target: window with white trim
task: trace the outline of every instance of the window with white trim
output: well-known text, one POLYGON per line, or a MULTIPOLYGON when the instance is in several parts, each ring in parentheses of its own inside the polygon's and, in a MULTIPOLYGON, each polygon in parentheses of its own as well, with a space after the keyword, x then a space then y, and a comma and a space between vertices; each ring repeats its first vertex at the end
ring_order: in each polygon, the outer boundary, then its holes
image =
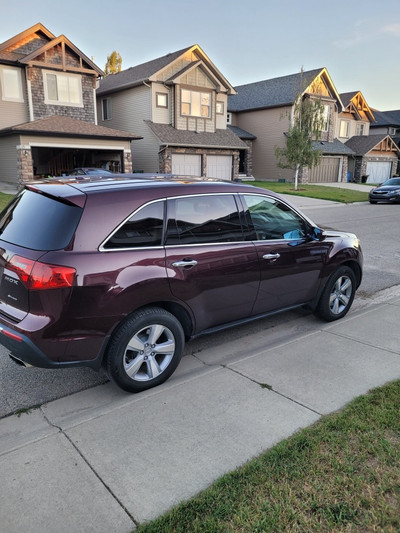
POLYGON ((83 107, 81 76, 72 74, 44 71, 43 73, 45 93, 45 104, 72 106, 79 107, 83 107))
POLYGON ((339 137, 346 138, 350 137, 349 136, 350 124, 350 122, 345 120, 341 120, 340 123, 340 128, 339 137))
POLYGON ((111 111, 111 98, 109 97, 107 98, 102 99, 102 121, 111 120, 112 116, 111 111))
POLYGON ((181 115, 186 116, 190 116, 206 118, 211 118, 211 93, 200 92, 184 89, 182 89, 181 94, 181 115))
POLYGON ((164 93, 156 93, 156 107, 164 108, 168 108, 168 94, 164 93))
POLYGON ((3 66, 0 69, 1 96, 2 100, 6 101, 23 102, 24 100, 23 95, 22 84, 21 69, 3 66))

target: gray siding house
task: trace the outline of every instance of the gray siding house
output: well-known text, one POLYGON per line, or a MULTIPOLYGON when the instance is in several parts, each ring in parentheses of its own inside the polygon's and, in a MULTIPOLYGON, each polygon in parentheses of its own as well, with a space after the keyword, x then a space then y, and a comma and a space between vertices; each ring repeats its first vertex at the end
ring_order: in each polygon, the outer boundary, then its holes
POLYGON ((228 121, 232 127, 238 128, 253 135, 252 146, 252 169, 254 177, 261 180, 273 180, 284 179, 290 181, 294 179, 294 171, 278 168, 275 153, 275 147, 285 147, 285 134, 289 129, 294 104, 299 95, 319 98, 323 104, 325 121, 320 141, 315 142, 315 148, 322 151, 323 156, 320 165, 310 170, 303 169, 302 181, 316 182, 345 181, 347 177, 349 156, 353 155, 353 151, 336 137, 338 115, 343 109, 343 104, 326 68, 322 68, 235 87, 236 93, 228 97, 228 121))
POLYGON ((141 139, 138 135, 112 129, 97 125, 95 88, 103 72, 71 42, 63 35, 57 37, 39 23, 0 44, 0 156, 2 163, 0 170, 0 182, 16 184, 49 175, 61 175, 78 166, 96 166, 125 172, 132 169, 130 144, 133 139, 141 139))
POLYGON ((97 93, 97 109, 99 124, 136 133, 144 137, 140 144, 133 143, 132 150, 135 171, 172 173, 232 180, 238 178, 240 154, 248 151, 248 145, 227 127, 227 108, 228 96, 235 94, 235 90, 198 45, 194 45, 101 79, 97 93))

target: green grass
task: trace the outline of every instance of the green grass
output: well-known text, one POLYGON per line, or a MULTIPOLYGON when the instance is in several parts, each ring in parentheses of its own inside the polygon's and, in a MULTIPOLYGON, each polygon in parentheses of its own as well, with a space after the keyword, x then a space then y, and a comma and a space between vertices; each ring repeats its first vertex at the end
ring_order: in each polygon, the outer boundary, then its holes
POLYGON ((199 495, 152 522, 138 527, 135 531, 141 533, 225 533, 234 532, 247 533, 270 532, 400 532, 400 380, 375 390, 355 400, 342 411, 325 417, 319 422, 282 442, 236 471, 226 475, 199 495))
POLYGON ((287 194, 334 201, 346 203, 360 202, 364 202, 368 201, 368 189, 364 192, 360 191, 342 188, 315 185, 299 184, 298 191, 294 190, 294 183, 256 181, 254 182, 248 182, 253 185, 271 190, 280 194, 287 194))
POLYGON ((0 210, 1 212, 4 208, 10 201, 14 196, 15 195, 3 193, 0 192, 0 210))

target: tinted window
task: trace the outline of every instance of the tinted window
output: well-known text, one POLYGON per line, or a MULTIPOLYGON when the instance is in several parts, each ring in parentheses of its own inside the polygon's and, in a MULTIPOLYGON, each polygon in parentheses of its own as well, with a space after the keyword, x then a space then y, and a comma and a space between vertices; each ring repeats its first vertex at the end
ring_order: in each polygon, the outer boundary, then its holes
POLYGON ((295 212, 290 207, 275 199, 270 197, 247 195, 245 199, 248 209, 248 213, 255 230, 257 240, 272 240, 281 239, 290 240, 303 238, 306 234, 304 220, 295 212))
POLYGON ((27 248, 38 250, 53 250, 65 248, 72 239, 82 212, 81 208, 57 200, 25 189, 6 207, 0 215, 0 239, 27 248))
POLYGON ((104 244, 103 248, 107 249, 120 248, 146 247, 151 246, 160 246, 162 241, 164 210, 164 202, 160 201, 146 205, 138 211, 115 232, 108 241, 104 244))
POLYGON ((243 237, 242 227, 238 210, 234 197, 229 195, 220 196, 210 195, 198 196, 179 198, 168 202, 174 217, 171 216, 168 226, 167 244, 189 244, 216 243, 242 241, 243 237))

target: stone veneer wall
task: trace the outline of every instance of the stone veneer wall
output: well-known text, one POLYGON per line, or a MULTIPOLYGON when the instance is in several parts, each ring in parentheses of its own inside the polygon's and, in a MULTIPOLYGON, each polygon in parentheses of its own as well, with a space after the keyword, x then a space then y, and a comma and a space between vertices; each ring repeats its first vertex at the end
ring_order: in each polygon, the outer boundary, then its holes
MULTIPOLYGON (((43 70, 47 70, 51 71, 51 64, 57 65, 61 63, 60 51, 57 47, 48 51, 46 59, 47 63, 51 63, 43 69, 31 66, 28 70, 28 78, 31 83, 32 105, 33 106, 34 120, 40 119, 55 115, 65 116, 82 120, 91 123, 95 123, 95 113, 94 86, 95 80, 94 76, 81 74, 82 98, 83 107, 56 105, 52 105, 45 103, 45 95, 43 75, 43 70)), ((66 50, 67 65, 73 67, 79 67, 79 60, 66 50)))

